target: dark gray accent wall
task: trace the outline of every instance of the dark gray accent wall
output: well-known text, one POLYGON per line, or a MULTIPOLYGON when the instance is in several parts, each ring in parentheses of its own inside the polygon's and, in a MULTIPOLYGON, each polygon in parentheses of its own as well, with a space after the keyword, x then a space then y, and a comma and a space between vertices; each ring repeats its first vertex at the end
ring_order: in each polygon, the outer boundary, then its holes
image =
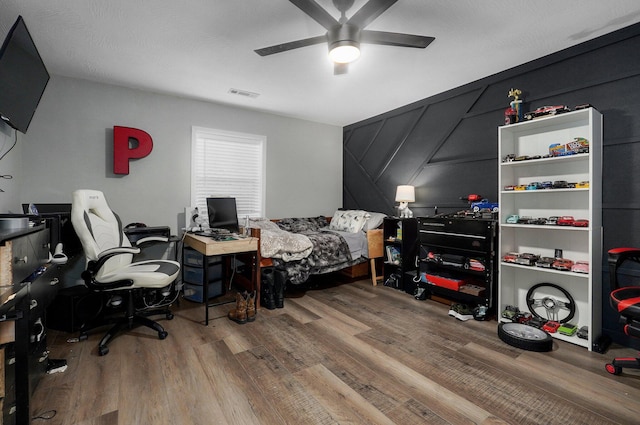
POLYGON ((603 170, 603 222, 604 232, 603 253, 603 310, 605 331, 617 341, 636 346, 640 345, 623 337, 617 319, 608 304, 609 287, 606 266, 606 251, 621 246, 640 246, 640 140, 640 23, 593 40, 360 122, 344 127, 344 173, 343 208, 357 208, 395 214, 395 187, 401 184, 416 185, 416 202, 410 205, 416 216, 433 215, 435 206, 441 214, 465 209, 466 204, 458 198, 471 194, 479 194, 497 201, 497 127, 504 122, 504 111, 509 103, 508 93, 511 88, 519 88, 523 93, 525 111, 546 105, 566 105, 572 108, 581 103, 590 103, 604 115, 603 170))

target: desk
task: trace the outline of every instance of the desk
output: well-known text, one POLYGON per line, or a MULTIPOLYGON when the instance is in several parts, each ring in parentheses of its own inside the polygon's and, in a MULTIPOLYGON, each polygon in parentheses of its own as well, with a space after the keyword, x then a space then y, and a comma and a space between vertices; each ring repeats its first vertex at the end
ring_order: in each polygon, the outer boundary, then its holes
MULTIPOLYGON (((225 256, 242 253, 248 253, 252 254, 251 267, 251 281, 249 282, 250 290, 256 290, 256 308, 260 307, 260 272, 259 261, 258 239, 251 237, 236 240, 224 241, 216 241, 208 237, 187 233, 184 238, 184 245, 194 249, 206 257, 219 256, 225 256)), ((203 267, 203 302, 205 305, 205 325, 208 326, 209 318, 208 283, 208 266, 203 267)), ((239 279, 242 276, 238 275, 239 279)))

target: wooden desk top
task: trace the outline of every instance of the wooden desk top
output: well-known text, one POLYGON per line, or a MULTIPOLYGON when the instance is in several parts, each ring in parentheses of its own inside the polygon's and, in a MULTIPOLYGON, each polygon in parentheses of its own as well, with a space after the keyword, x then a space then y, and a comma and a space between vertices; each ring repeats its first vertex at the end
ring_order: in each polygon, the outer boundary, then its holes
POLYGON ((202 254, 206 256, 222 255, 246 252, 258 251, 258 238, 250 237, 236 240, 222 241, 215 241, 207 236, 203 236, 187 233, 184 239, 184 244, 189 246, 202 254))

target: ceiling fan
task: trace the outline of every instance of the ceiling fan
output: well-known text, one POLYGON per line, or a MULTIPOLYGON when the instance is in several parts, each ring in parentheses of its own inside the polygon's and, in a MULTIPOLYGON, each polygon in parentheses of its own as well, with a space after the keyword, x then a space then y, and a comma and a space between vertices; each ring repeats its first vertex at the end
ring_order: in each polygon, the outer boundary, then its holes
POLYGON ((342 14, 338 21, 324 9, 314 0, 289 0, 296 6, 325 28, 327 32, 323 35, 280 44, 255 50, 261 57, 312 45, 327 42, 330 56, 334 63, 334 75, 343 74, 348 71, 348 64, 359 57, 359 52, 360 43, 366 43, 402 47, 425 48, 436 38, 409 34, 366 30, 364 29, 398 0, 370 0, 352 16, 348 20, 345 12, 352 7, 355 0, 333 0, 333 4, 342 14))

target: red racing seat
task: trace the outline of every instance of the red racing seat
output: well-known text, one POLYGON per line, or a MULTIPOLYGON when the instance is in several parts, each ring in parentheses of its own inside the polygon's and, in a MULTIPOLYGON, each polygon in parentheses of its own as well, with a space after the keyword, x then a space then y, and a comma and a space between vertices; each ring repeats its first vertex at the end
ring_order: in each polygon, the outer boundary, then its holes
MULTIPOLYGON (((640 286, 621 286, 618 277, 618 272, 621 266, 626 262, 630 262, 640 266, 640 249, 636 248, 616 248, 608 251, 608 260, 610 276, 611 291, 610 296, 610 305, 619 313, 621 322, 625 324, 623 329, 625 334, 632 337, 640 338, 640 286)), ((616 375, 620 374, 623 368, 627 368, 640 369, 640 357, 631 357, 625 358, 619 357, 613 359, 611 363, 606 364, 605 368, 610 373, 616 375)))

